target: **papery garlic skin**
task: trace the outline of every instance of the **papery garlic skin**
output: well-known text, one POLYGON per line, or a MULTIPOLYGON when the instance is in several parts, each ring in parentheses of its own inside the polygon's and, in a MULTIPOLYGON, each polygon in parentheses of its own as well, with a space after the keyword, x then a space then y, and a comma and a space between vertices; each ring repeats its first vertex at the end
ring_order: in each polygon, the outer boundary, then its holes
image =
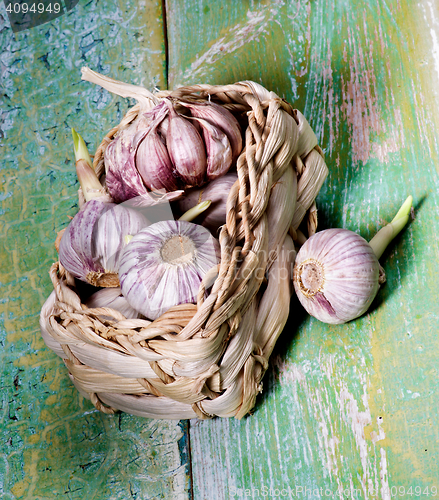
POLYGON ((195 301, 201 281, 206 273, 219 262, 219 244, 206 229, 198 225, 185 221, 161 221, 150 226, 134 236, 125 249, 121 258, 119 270, 119 276, 122 292, 131 306, 149 319, 153 320, 159 317, 171 307, 176 305, 195 301))
POLYGON ((232 164, 232 150, 227 135, 218 128, 210 124, 208 121, 197 118, 193 118, 200 126, 202 130, 207 156, 206 178, 209 180, 215 179, 225 174, 230 168, 232 164))
POLYGON ((115 202, 120 203, 138 196, 147 195, 148 191, 135 164, 135 154, 132 149, 131 139, 127 134, 121 135, 112 140, 105 151, 104 157, 106 172, 106 185, 108 190, 115 202))
POLYGON ((300 302, 308 313, 323 322, 333 324, 341 324, 359 317, 368 310, 379 289, 379 281, 380 267, 378 260, 368 242, 356 233, 343 229, 328 229, 319 232, 310 237, 300 249, 297 255, 294 268, 293 279, 295 291, 300 302))
POLYGON ((96 286, 118 286, 117 276, 111 283, 105 284, 98 282, 101 274, 118 273, 120 253, 125 244, 125 236, 137 234, 140 230, 148 226, 149 222, 139 211, 111 203, 106 203, 96 198, 86 203, 70 222, 61 239, 59 247, 59 259, 62 266, 76 278, 96 286))

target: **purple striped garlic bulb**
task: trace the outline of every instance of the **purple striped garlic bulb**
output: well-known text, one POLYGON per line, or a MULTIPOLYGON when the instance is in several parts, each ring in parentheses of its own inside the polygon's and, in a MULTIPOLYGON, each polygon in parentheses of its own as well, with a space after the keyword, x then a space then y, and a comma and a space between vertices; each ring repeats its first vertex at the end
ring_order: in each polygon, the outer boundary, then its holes
POLYGON ((104 155, 107 188, 114 201, 119 203, 138 196, 143 196, 149 191, 163 189, 168 192, 202 185, 211 180, 225 174, 236 161, 243 148, 242 132, 239 123, 233 114, 223 106, 209 102, 191 102, 172 97, 158 98, 143 87, 132 85, 117 81, 86 68, 82 68, 83 79, 97 84, 118 95, 136 99, 139 104, 139 113, 133 121, 120 129, 106 149, 104 155))
POLYGON ((323 322, 335 324, 343 323, 358 317, 368 310, 379 288, 380 265, 377 258, 367 241, 356 233, 343 229, 328 229, 316 233, 308 239, 300 249, 296 257, 293 277, 294 287, 299 300, 308 313, 323 322))
POLYGON ((203 227, 186 221, 177 221, 171 220, 158 222, 141 231, 133 237, 124 250, 120 260, 119 277, 122 292, 131 306, 149 319, 153 320, 159 317, 170 308, 179 304, 192 302, 196 300, 200 284, 206 273, 219 263, 219 245, 216 239, 203 227))
POLYGON ((401 207, 392 221, 379 230, 369 243, 359 235, 346 229, 328 229, 316 233, 307 240, 300 249, 296 258, 293 273, 294 288, 300 302, 308 313, 323 322, 334 324, 344 323, 363 315, 369 308, 385 278, 384 272, 378 261, 392 239, 400 232, 407 222, 412 209, 413 198, 409 196, 401 207))
POLYGON ((136 235, 141 229, 148 227, 149 222, 139 211, 97 199, 92 199, 86 203, 70 222, 61 239, 59 247, 59 259, 62 266, 76 278, 96 286, 119 286, 117 275, 121 253, 126 243, 126 236, 136 235))

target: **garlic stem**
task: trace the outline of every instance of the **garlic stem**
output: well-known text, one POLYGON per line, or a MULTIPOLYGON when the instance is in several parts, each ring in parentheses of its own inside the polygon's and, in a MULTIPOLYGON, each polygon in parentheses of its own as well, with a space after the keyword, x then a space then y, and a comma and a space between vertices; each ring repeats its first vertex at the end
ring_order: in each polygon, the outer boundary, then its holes
POLYGON ((391 222, 379 230, 369 243, 378 259, 381 257, 388 245, 397 234, 401 231, 408 221, 412 205, 413 199, 411 194, 405 201, 391 222))
POLYGON ((75 161, 84 160, 88 163, 91 168, 92 166, 92 162, 86 145, 82 137, 72 128, 72 134, 74 145, 75 161))
POLYGON ((103 188, 92 166, 92 162, 83 138, 72 128, 72 133, 74 145, 74 150, 76 162, 76 169, 77 175, 84 197, 87 202, 95 198, 99 198, 103 196, 103 188))
POLYGON ((211 204, 211 200, 206 200, 196 205, 185 212, 178 220, 188 221, 189 222, 193 220, 199 215, 207 209, 211 204))
POLYGON ((151 108, 159 103, 159 99, 153 94, 145 88, 140 86, 124 83, 122 82, 96 72, 87 67, 83 67, 81 70, 82 76, 82 80, 84 80, 98 85, 110 92, 125 98, 134 98, 147 109, 151 108))

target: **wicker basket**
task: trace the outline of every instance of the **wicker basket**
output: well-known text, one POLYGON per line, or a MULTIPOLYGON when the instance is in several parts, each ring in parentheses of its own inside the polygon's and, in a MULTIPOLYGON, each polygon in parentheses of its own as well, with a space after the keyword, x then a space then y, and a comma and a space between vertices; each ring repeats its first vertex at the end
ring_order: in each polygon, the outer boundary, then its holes
MULTIPOLYGON (((196 304, 185 304, 172 308, 155 321, 126 318, 118 312, 109 308, 89 309, 82 303, 80 288, 74 278, 58 263, 53 264, 50 273, 54 289, 42 308, 40 320, 42 335, 48 347, 63 359, 73 383, 82 395, 90 399, 99 410, 109 414, 118 410, 145 417, 170 419, 211 418, 215 416, 241 418, 253 408, 271 352, 288 318, 292 290, 291 275, 298 235, 315 233, 317 221, 314 200, 327 174, 327 169, 315 135, 303 115, 274 93, 253 82, 246 81, 224 86, 199 85, 155 94, 156 100, 168 96, 201 100, 212 99, 246 120, 245 147, 237 162, 238 179, 228 196, 227 221, 220 231, 221 261, 217 277, 206 299, 202 286, 196 304), (293 174, 292 192, 282 192, 282 180, 293 174), (297 231, 302 222, 309 224, 306 231, 297 231)), ((104 174, 103 152, 115 134, 135 119, 139 110, 138 104, 130 110, 119 125, 109 132, 96 152, 94 166, 99 175, 104 174)))

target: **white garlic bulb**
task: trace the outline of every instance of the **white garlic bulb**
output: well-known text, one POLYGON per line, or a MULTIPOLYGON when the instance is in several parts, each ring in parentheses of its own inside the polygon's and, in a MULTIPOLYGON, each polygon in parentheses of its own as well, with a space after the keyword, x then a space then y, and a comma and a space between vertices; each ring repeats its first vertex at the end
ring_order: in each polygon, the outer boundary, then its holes
POLYGON ((337 324, 346 322, 359 316, 366 312, 379 289, 379 262, 368 242, 356 233, 343 229, 328 229, 317 233, 310 237, 300 249, 296 258, 293 278, 295 291, 301 303, 308 313, 320 320, 327 323, 337 324))
POLYGON ((219 244, 206 228, 183 220, 176 221, 170 220, 158 222, 141 231, 135 236, 131 240, 125 248, 120 260, 119 277, 122 292, 131 306, 149 319, 153 320, 159 317, 171 307, 176 305, 195 301, 201 281, 208 271, 219 263, 219 244))
POLYGON ((309 238, 300 249, 296 258, 293 274, 294 288, 300 302, 308 313, 323 322, 334 324, 341 324, 359 317, 368 310, 380 287, 380 283, 385 281, 384 273, 380 273, 380 265, 378 261, 387 246, 407 223, 412 205, 412 197, 409 196, 393 220, 379 231, 369 243, 359 235, 346 229, 329 229, 318 232, 309 238))

